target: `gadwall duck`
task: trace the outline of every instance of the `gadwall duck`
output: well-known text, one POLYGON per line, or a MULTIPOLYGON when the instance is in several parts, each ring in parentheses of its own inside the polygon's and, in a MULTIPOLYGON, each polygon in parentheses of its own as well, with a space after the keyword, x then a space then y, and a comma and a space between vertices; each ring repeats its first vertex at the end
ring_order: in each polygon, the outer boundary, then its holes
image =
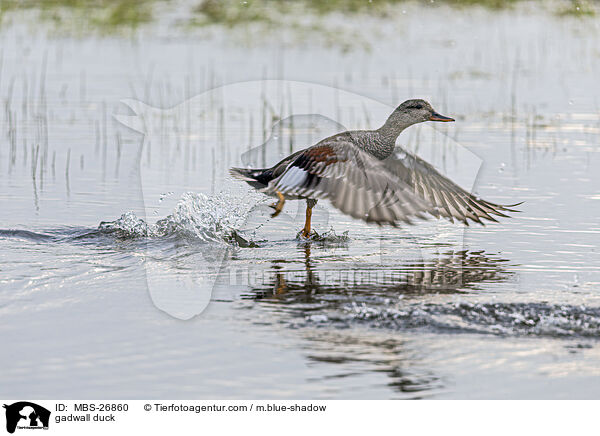
POLYGON ((492 215, 507 217, 503 212, 517 212, 508 208, 519 205, 499 205, 477 198, 441 174, 432 165, 394 144, 402 131, 414 124, 427 121, 452 122, 456 120, 437 113, 428 102, 420 99, 412 99, 404 102, 394 110, 382 127, 375 130, 362 130, 348 131, 331 136, 310 147, 292 154, 270 168, 258 169, 230 168, 231 175, 246 182, 256 189, 279 200, 272 206, 275 210, 272 216, 276 217, 282 210, 286 200, 305 199, 307 203, 305 224, 301 236, 310 237, 312 209, 319 199, 328 199, 332 205, 344 213, 367 222, 397 226, 399 222, 411 223, 412 218, 426 219, 428 214, 437 218, 444 217, 451 221, 458 220, 468 225, 469 220, 482 224, 482 220, 497 221, 492 215))

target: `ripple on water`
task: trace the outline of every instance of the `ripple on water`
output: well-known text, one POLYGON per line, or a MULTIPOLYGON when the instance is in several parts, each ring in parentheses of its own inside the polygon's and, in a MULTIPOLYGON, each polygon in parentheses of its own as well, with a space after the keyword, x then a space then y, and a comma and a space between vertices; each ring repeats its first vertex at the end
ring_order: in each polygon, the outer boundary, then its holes
POLYGON ((463 303, 443 304, 423 303, 392 307, 383 307, 370 304, 349 303, 342 307, 340 311, 326 315, 310 315, 305 318, 304 324, 349 326, 356 324, 366 324, 371 327, 397 330, 422 329, 440 332, 475 333, 514 336, 552 337, 561 338, 600 338, 600 308, 580 306, 556 305, 541 303, 463 303))

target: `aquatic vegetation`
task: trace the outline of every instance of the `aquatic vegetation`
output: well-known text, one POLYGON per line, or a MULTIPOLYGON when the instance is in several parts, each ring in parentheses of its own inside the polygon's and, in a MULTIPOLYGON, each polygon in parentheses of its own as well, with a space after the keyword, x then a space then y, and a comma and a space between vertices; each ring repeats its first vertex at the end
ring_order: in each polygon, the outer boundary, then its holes
MULTIPOLYGON (((392 7, 397 4, 409 3, 405 0, 336 0, 332 1, 314 0, 290 0, 281 2, 270 0, 251 0, 247 1, 227 0, 202 0, 194 10, 204 18, 198 21, 204 23, 221 23, 227 25, 234 25, 241 22, 262 21, 275 22, 277 15, 292 12, 299 12, 323 15, 334 13, 350 14, 363 13, 382 16, 391 16, 393 11, 392 7)), ((498 9, 512 5, 521 0, 442 0, 439 2, 458 6, 465 5, 478 5, 498 9)), ((427 1, 428 5, 435 1, 427 1)))
MULTIPOLYGON (((194 11, 198 16, 193 19, 196 24, 221 24, 232 26, 241 23, 261 21, 261 22, 276 23, 281 15, 298 12, 306 14, 325 15, 333 13, 350 14, 356 14, 360 13, 386 17, 394 16, 397 11, 394 6, 401 4, 407 4, 411 1, 403 0, 336 0, 332 1, 314 0, 289 0, 281 2, 272 0, 250 0, 246 1, 228 0, 203 0, 195 7, 194 11)), ((496 10, 510 8, 519 3, 524 3, 524 0, 423 0, 419 2, 432 6, 445 4, 456 7, 465 7, 478 6, 496 10)), ((595 11, 594 7, 585 0, 571 0, 562 4, 558 11, 562 15, 594 15, 595 11)))
POLYGON ((271 21, 271 16, 265 7, 265 3, 251 1, 249 2, 236 2, 213 0, 205 0, 195 7, 194 11, 196 15, 194 18, 195 24, 206 24, 221 23, 229 25, 234 25, 241 22, 264 21, 271 21))
POLYGON ((577 17, 586 16, 594 16, 596 13, 596 11, 591 3, 585 0, 571 0, 569 4, 558 10, 558 14, 564 16, 573 16, 577 17))
POLYGON ((461 7, 476 6, 480 6, 485 7, 491 9, 502 9, 509 8, 522 1, 523 0, 442 0, 438 0, 438 3, 442 3, 449 4, 455 6, 461 7))
MULTIPOLYGON (((269 26, 285 25, 300 30, 306 29, 326 32, 325 27, 310 23, 298 24, 298 18, 314 18, 337 14, 351 15, 364 14, 385 18, 398 16, 399 7, 412 3, 408 0, 288 0, 284 1, 268 0, 180 0, 176 1, 158 0, 12 0, 5 0, 0 3, 0 23, 4 22, 5 17, 9 12, 24 11, 34 11, 40 19, 52 23, 61 31, 69 30, 115 32, 121 29, 136 28, 140 25, 156 21, 164 14, 156 14, 156 8, 161 7, 181 10, 186 18, 172 24, 188 26, 223 25, 229 27, 249 23, 259 23, 269 26)), ((510 8, 519 3, 526 3, 525 0, 420 0, 419 2, 431 7, 439 5, 448 5, 461 8, 480 7, 496 10, 510 8)), ((594 16, 596 11, 596 6, 586 0, 564 0, 557 3, 538 2, 557 12, 560 16, 594 16)))
POLYGON ((0 19, 8 12, 22 10, 29 10, 38 12, 41 19, 51 21, 60 26, 67 26, 78 25, 84 27, 90 25, 98 29, 112 30, 122 27, 136 27, 143 23, 151 22, 154 18, 153 11, 153 5, 158 2, 154 0, 30 0, 5 0, 0 3, 0 19))
POLYGON ((277 22, 278 15, 295 12, 311 13, 321 15, 337 12, 342 13, 371 13, 384 14, 387 7, 392 4, 400 3, 404 0, 387 0, 383 1, 345 0, 326 1, 318 0, 301 0, 280 2, 271 0, 253 0, 240 2, 235 0, 202 0, 194 10, 201 17, 197 18, 197 23, 206 24, 220 23, 231 26, 243 22, 261 21, 266 22, 277 22))

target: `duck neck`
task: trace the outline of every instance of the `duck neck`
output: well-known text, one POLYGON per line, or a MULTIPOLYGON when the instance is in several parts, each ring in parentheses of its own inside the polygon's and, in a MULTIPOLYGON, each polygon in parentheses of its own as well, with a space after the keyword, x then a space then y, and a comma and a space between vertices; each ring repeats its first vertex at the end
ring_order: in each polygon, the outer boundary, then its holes
POLYGON ((378 129, 379 134, 388 148, 391 146, 390 153, 393 151, 397 139, 403 130, 416 123, 416 122, 404 116, 405 114, 396 111, 392 113, 383 126, 378 129))

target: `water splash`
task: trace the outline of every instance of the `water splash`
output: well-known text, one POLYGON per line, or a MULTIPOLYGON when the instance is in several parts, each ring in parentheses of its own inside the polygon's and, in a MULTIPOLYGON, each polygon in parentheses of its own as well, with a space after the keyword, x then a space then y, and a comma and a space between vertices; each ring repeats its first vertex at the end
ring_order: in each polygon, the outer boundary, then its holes
POLYGON ((236 244, 242 246, 251 245, 252 241, 246 238, 239 230, 243 225, 250 208, 246 200, 234 198, 230 195, 222 193, 214 196, 191 192, 184 194, 171 214, 153 224, 149 223, 132 212, 125 212, 121 217, 114 221, 100 223, 98 230, 105 233, 109 233, 123 239, 178 237, 193 241, 236 244))
POLYGON ((125 239, 131 239, 147 237, 149 233, 149 225, 142 219, 137 217, 134 212, 125 212, 121 217, 114 221, 100 223, 98 229, 99 230, 104 233, 115 234, 115 236, 125 239))
POLYGON ((338 235, 332 227, 329 230, 322 233, 318 233, 313 230, 307 239, 302 235, 302 231, 298 232, 296 239, 301 243, 315 243, 322 246, 344 246, 348 244, 351 238, 348 235, 349 231, 345 231, 338 235))

